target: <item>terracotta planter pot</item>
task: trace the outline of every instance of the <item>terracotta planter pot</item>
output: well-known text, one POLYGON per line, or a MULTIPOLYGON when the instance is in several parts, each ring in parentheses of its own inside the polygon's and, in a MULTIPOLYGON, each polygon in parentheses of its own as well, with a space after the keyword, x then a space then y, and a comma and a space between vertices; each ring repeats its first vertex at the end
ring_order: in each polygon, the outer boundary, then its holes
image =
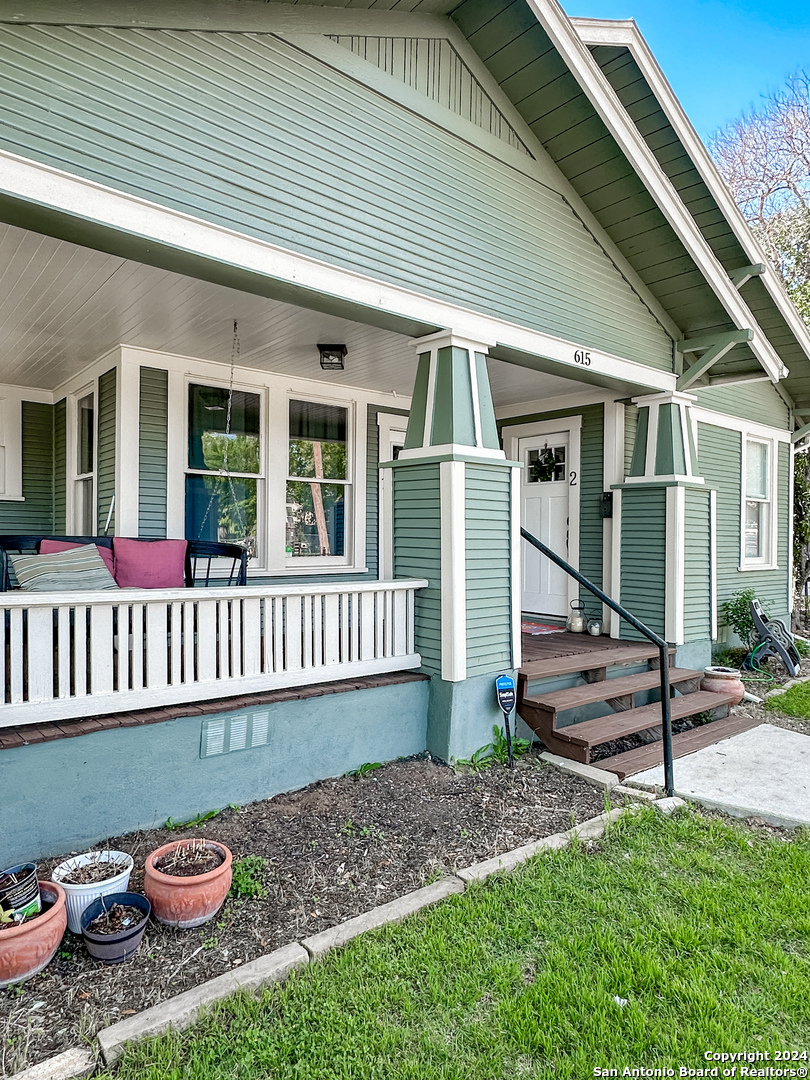
POLYGON ((48 881, 40 883, 40 894, 45 910, 37 916, 17 926, 0 931, 0 988, 28 979, 44 969, 56 953, 67 925, 66 902, 65 893, 57 883, 48 881))
POLYGON ((740 703, 746 691, 740 676, 740 670, 728 667, 705 667, 701 685, 701 689, 709 692, 735 694, 735 700, 729 703, 733 706, 740 703))
POLYGON ((147 857, 145 864, 144 891, 152 906, 152 914, 162 924, 179 928, 193 928, 211 920, 223 904, 231 885, 232 877, 232 855, 229 849, 218 842, 205 840, 205 847, 219 851, 224 857, 224 861, 214 870, 193 877, 180 877, 166 874, 155 868, 155 862, 178 848, 199 844, 197 840, 181 840, 171 842, 158 848, 147 857))

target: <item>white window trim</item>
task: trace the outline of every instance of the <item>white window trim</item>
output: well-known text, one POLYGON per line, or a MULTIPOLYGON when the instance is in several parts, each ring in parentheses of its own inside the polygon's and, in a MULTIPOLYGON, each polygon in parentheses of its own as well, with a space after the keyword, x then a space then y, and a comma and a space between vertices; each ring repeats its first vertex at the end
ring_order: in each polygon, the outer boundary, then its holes
POLYGON ((740 572, 778 570, 778 445, 776 440, 743 431, 741 435, 741 472, 740 481, 741 487, 740 510, 740 560, 738 568, 740 572), (745 554, 745 538, 746 504, 747 451, 750 441, 766 446, 768 455, 767 469, 768 485, 768 498, 762 501, 768 508, 768 520, 765 532, 766 552, 764 556, 756 559, 747 558, 745 554))
MULTIPOLYGON (((245 384, 234 378, 233 389, 253 394, 259 397, 259 463, 260 469, 259 473, 222 472, 189 468, 189 394, 191 385, 205 385, 227 390, 230 385, 229 369, 226 381, 212 374, 204 375, 188 374, 184 381, 183 442, 184 453, 183 462, 183 535, 185 535, 186 489, 186 478, 191 475, 214 476, 232 476, 238 479, 253 479, 257 481, 257 547, 263 562, 267 562, 267 550, 266 523, 268 518, 267 507, 267 441, 266 437, 267 423, 267 391, 260 387, 245 384)), ((171 415, 168 422, 171 427, 171 415)))
MULTIPOLYGON (((358 520, 357 509, 357 487, 358 459, 365 456, 357 445, 357 435, 359 424, 359 413, 365 411, 358 408, 356 401, 321 393, 315 394, 289 390, 285 397, 286 415, 283 429, 284 441, 280 461, 284 461, 284 502, 286 522, 286 485, 289 480, 289 408, 291 399, 336 406, 347 410, 347 475, 345 480, 336 482, 344 487, 348 513, 344 512, 344 554, 339 556, 316 555, 295 557, 286 555, 286 534, 284 540, 284 563, 286 571, 300 571, 310 568, 331 571, 342 568, 354 568, 357 557, 357 546, 362 547, 362 557, 365 562, 365 499, 363 499, 364 516, 362 521, 358 520)), ((294 479, 306 482, 311 478, 298 477, 294 479)))

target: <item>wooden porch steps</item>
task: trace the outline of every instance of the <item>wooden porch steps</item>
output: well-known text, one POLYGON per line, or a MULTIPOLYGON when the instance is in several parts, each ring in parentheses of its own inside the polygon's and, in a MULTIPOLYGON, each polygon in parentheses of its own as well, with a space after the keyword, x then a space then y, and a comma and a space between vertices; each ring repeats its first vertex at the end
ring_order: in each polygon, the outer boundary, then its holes
MULTIPOLYGON (((646 694, 660 685, 660 675, 656 667, 660 653, 655 646, 644 643, 592 642, 568 634, 541 643, 542 656, 536 655, 519 670, 517 712, 552 753, 586 764, 590 763, 593 749, 603 744, 661 726, 661 702, 637 704, 636 694, 646 694), (554 691, 529 690, 530 682, 579 673, 586 683, 573 687, 554 691), (602 717, 580 720, 560 726, 557 718, 562 714, 603 703, 613 711, 602 717), (647 664, 648 670, 627 676, 621 672, 622 666, 647 664), (617 677, 606 678, 609 671, 617 677)), ((710 710, 717 717, 728 717, 732 696, 705 692, 699 689, 702 671, 670 667, 671 715, 673 722, 710 710)), ((610 759, 620 767, 639 771, 662 759, 662 742, 658 740, 610 759)), ((725 736, 715 721, 698 729, 700 747, 725 736)), ((693 731, 676 736, 688 748, 695 741, 684 738, 693 731)), ((669 649, 670 665, 675 650, 669 649)), ((600 760, 599 767, 609 768, 600 760)))
MULTIPOLYGON (((595 682, 569 689, 524 696, 524 703, 535 708, 547 710, 551 712, 560 712, 583 705, 626 697, 631 698, 637 692, 655 689, 660 685, 660 672, 655 669, 647 672, 595 682), (610 694, 606 696, 608 689, 610 694)), ((671 686, 699 680, 703 673, 698 670, 669 668, 669 681, 671 686)), ((631 700, 626 708, 631 708, 631 700)))
MULTIPOLYGON (((598 647, 585 651, 577 651, 567 655, 536 659, 524 664, 519 670, 519 679, 522 684, 535 680, 609 668, 619 664, 644 663, 658 659, 659 651, 655 646, 643 644, 628 644, 612 647, 598 647)), ((670 650, 670 655, 674 655, 674 650, 670 650)))
MULTIPOLYGON (((608 716, 555 729, 554 738, 570 742, 572 754, 578 755, 575 760, 583 760, 594 746, 661 725, 661 708, 660 701, 640 707, 618 712, 608 716)), ((734 696, 700 691, 671 698, 670 710, 672 721, 684 719, 701 712, 713 710, 729 704, 734 696)))
MULTIPOLYGON (((753 728, 759 725, 761 721, 745 715, 729 716, 673 736, 673 754, 675 758, 682 757, 753 728)), ((655 742, 633 750, 598 761, 596 767, 617 774, 621 780, 663 763, 663 743, 655 742)))

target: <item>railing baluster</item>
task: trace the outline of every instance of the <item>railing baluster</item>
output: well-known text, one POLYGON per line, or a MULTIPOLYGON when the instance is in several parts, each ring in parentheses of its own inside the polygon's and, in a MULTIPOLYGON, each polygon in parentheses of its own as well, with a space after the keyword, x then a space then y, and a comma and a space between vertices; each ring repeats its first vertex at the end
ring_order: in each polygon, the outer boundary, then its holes
POLYGON ((293 671, 300 670, 303 665, 302 633, 303 629, 303 604, 309 597, 292 596, 286 599, 286 618, 285 641, 286 671, 293 671))
POLYGON ((197 605, 197 677, 199 682, 207 682, 216 680, 217 648, 216 636, 217 626, 217 600, 198 600, 197 605))
MULTIPOLYGON (((58 698, 69 698, 71 694, 71 681, 72 661, 70 639, 70 631, 71 609, 65 605, 57 608, 57 658, 58 680, 58 698)), ((5 653, 4 647, 0 652, 4 659, 5 653)))
POLYGON ((146 646, 147 684, 150 690, 165 687, 168 682, 167 606, 165 602, 158 601, 146 603, 146 646))
POLYGON ((95 695, 112 692, 114 683, 113 674, 113 612, 112 603, 103 605, 95 605, 90 608, 90 671, 91 675, 90 694, 95 695))
POLYGON ((53 609, 46 607, 30 609, 28 613, 28 644, 27 663, 28 701, 49 701, 53 694, 53 609))
POLYGON ((131 613, 131 647, 130 654, 132 670, 131 683, 133 690, 139 690, 145 686, 144 657, 144 605, 140 603, 133 603, 131 613))
POLYGON ((337 664, 340 656, 340 595, 334 593, 325 595, 322 599, 323 603, 323 619, 321 632, 323 641, 323 664, 337 664))
POLYGON ((170 615, 170 645, 171 679, 172 685, 180 685, 182 681, 183 651, 182 628, 182 603, 178 601, 171 604, 169 609, 170 615))
POLYGON ((117 630, 117 651, 116 655, 117 671, 117 687, 120 692, 128 691, 130 687, 130 613, 129 604, 117 604, 118 625, 117 630))
POLYGON ((257 675, 261 670, 261 600, 257 598, 247 598, 242 601, 242 608, 244 620, 243 630, 244 676, 257 675))
POLYGON ((87 607, 76 605, 73 611, 73 662, 74 692, 76 697, 83 697, 88 693, 87 680, 87 607))
POLYGON ((360 632, 360 660, 369 660, 374 657, 375 629, 375 601, 373 592, 363 592, 361 596, 360 617, 361 621, 360 632))

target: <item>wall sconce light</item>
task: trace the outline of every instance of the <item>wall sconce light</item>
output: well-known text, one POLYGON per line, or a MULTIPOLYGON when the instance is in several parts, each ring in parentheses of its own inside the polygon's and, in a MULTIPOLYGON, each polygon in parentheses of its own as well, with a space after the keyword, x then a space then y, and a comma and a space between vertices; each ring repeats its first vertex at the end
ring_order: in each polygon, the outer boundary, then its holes
POLYGON ((323 370, 344 370, 344 358, 347 354, 347 348, 345 344, 319 344, 318 347, 320 355, 320 365, 323 370))

